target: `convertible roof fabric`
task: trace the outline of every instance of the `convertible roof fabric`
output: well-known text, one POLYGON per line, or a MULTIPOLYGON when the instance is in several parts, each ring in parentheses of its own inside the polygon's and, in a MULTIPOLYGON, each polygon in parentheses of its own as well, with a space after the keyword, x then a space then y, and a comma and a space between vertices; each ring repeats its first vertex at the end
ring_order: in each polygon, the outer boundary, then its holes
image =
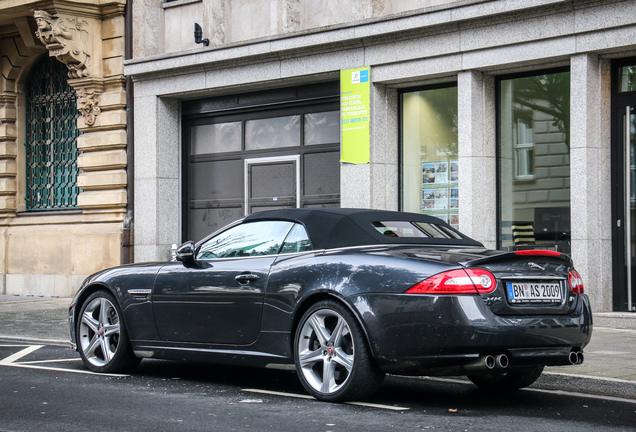
POLYGON ((306 228, 314 249, 327 249, 354 246, 389 244, 461 245, 472 246, 483 246, 482 244, 461 234, 439 219, 428 215, 393 211, 343 208, 302 208, 298 209, 290 209, 272 210, 255 213, 245 217, 244 222, 267 220, 282 220, 291 221, 303 224, 306 228), (408 221, 430 223, 441 225, 461 235, 461 239, 443 238, 421 238, 391 237, 384 235, 374 228, 373 223, 379 221, 408 221))

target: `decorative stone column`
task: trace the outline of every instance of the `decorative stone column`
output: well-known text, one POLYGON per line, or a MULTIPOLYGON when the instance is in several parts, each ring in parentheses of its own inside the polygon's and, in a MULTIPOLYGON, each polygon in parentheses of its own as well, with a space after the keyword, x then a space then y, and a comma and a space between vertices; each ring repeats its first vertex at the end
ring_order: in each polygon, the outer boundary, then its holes
POLYGON ((16 178, 17 168, 16 164, 17 150, 16 141, 17 137, 16 124, 16 109, 15 104, 17 95, 13 92, 4 92, 0 94, 0 218, 12 217, 16 210, 16 178))
POLYGON ((76 90, 78 109, 81 115, 77 125, 82 134, 77 140, 78 149, 82 152, 78 158, 78 167, 81 171, 78 177, 78 185, 81 191, 78 197, 78 206, 86 211, 109 212, 115 211, 122 212, 127 205, 126 182, 126 104, 125 81, 123 74, 124 36, 124 1, 115 1, 104 7, 106 13, 88 16, 85 10, 52 12, 39 10, 34 13, 38 28, 36 35, 49 51, 50 55, 68 66, 69 85, 76 90))

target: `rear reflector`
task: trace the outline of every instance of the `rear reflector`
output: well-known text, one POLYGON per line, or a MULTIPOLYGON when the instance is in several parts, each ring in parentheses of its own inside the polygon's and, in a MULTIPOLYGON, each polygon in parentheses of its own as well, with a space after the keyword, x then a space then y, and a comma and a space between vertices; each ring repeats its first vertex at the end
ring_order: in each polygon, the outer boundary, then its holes
POLYGON ((571 291, 576 294, 584 294, 584 286, 583 281, 580 275, 577 271, 573 270, 569 272, 569 280, 571 291))
POLYGON ((553 256, 560 256, 561 254, 562 253, 556 251, 550 250, 521 250, 519 251, 515 251, 514 253, 518 255, 534 255, 553 256))
POLYGON ((492 292, 496 287, 496 279, 490 272, 480 269, 457 269, 436 274, 420 282, 404 292, 408 294, 483 294, 492 292))

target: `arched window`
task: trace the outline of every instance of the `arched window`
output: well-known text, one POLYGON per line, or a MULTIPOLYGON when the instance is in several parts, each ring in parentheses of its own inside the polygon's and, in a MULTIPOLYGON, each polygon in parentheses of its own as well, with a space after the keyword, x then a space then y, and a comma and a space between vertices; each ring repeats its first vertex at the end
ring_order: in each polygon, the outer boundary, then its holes
POLYGON ((77 119, 79 115, 77 108, 75 90, 67 83, 67 69, 64 64, 46 55, 37 62, 28 78, 25 88, 26 104, 26 210, 68 209, 76 207, 79 190, 77 183, 78 170, 77 165, 78 150, 76 140, 80 133, 77 128, 77 119))

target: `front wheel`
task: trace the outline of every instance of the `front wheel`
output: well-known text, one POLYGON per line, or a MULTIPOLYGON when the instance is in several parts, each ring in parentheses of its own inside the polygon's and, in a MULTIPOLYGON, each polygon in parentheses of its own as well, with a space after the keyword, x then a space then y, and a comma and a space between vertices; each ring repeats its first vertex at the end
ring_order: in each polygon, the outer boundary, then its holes
POLYGON ((468 375, 469 380, 481 388, 489 390, 515 390, 529 386, 537 380, 544 370, 544 366, 537 366, 517 372, 513 372, 497 374, 494 373, 486 375, 468 375))
POLYGON ((319 400, 334 402, 349 400, 362 399, 371 395, 379 388, 385 374, 377 367, 372 358, 360 325, 350 311, 340 303, 328 299, 315 304, 306 311, 301 320, 295 334, 294 355, 297 372, 306 391, 319 400))
POLYGON ((90 295, 82 305, 78 319, 76 334, 81 357, 85 365, 91 370, 97 372, 124 372, 134 368, 141 360, 135 356, 130 345, 126 329, 122 319, 122 312, 115 298, 109 292, 100 290, 90 295))

